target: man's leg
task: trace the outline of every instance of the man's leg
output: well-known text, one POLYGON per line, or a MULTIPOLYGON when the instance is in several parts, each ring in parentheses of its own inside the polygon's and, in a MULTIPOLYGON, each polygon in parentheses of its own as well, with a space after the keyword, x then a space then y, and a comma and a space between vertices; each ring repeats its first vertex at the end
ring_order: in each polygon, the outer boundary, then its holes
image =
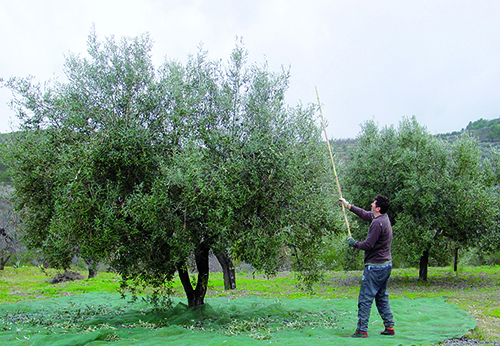
POLYGON ((375 301, 379 314, 383 320, 385 328, 392 328, 394 325, 394 321, 389 302, 389 296, 387 290, 388 281, 390 276, 392 267, 383 267, 385 268, 376 269, 377 275, 381 281, 380 287, 378 292, 375 297, 375 301))
POLYGON ((368 328, 368 323, 370 315, 372 303, 378 291, 374 281, 373 273, 374 272, 368 269, 370 268, 365 266, 359 295, 358 300, 358 321, 357 330, 367 332, 368 328))

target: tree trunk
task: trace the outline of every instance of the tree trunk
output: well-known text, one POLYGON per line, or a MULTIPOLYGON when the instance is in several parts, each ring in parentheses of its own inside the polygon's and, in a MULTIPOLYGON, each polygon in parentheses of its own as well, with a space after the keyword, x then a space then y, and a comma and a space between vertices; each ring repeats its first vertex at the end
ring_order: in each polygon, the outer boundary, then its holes
POLYGON ((12 237, 9 236, 4 228, 0 228, 0 236, 4 237, 5 246, 2 250, 2 256, 0 259, 0 270, 4 270, 5 269, 5 265, 8 261, 12 255, 12 237), (8 255, 5 259, 4 255, 5 255, 8 254, 8 255))
POLYGON ((230 257, 229 253, 218 253, 220 254, 216 254, 216 256, 223 270, 224 288, 226 290, 236 289, 235 276, 235 270, 234 265, 230 257))
POLYGON ((438 230, 433 230, 434 234, 431 241, 428 242, 426 250, 424 250, 420 258, 419 269, 419 280, 423 281, 427 281, 428 277, 428 272, 429 256, 432 243, 439 233, 438 230))
POLYGON ((98 271, 93 267, 95 266, 88 266, 88 276, 89 280, 91 278, 97 277, 98 271))
POLYGON ((11 255, 8 255, 7 258, 1 257, 0 260, 0 270, 5 270, 5 265, 8 261, 10 259, 11 255))
POLYGON ((458 268, 458 254, 459 250, 458 245, 455 249, 454 264, 454 272, 457 272, 458 268))
POLYGON ((209 248, 205 244, 201 244, 195 252, 195 260, 198 273, 198 277, 196 287, 193 289, 187 269, 183 266, 178 266, 178 274, 186 294, 188 301, 188 307, 194 307, 199 306, 204 304, 204 298, 207 291, 209 272, 209 248))
POLYGON ((429 254, 429 250, 424 250, 424 251, 420 258, 419 269, 419 280, 423 281, 427 281, 428 275, 428 270, 429 254))
POLYGON ((94 260, 86 258, 84 258, 85 263, 87 264, 88 272, 88 279, 96 277, 98 273, 97 266, 94 260))

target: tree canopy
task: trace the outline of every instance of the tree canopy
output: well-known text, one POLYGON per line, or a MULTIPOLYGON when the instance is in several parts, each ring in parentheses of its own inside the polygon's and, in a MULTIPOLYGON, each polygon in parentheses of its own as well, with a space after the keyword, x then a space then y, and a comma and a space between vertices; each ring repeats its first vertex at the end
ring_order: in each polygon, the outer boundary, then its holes
POLYGON ((124 288, 132 288, 147 284, 166 294, 176 272, 182 281, 190 306, 202 304, 207 289, 209 252, 226 252, 269 274, 277 272, 286 253, 294 253, 292 267, 308 282, 318 277, 318 262, 322 236, 337 230, 329 185, 325 183, 329 166, 317 124, 314 105, 290 107, 284 102, 289 80, 289 71, 270 72, 266 65, 248 64, 245 46, 237 42, 226 64, 208 59, 207 53, 201 49, 184 64, 177 61, 167 61, 157 69, 151 62, 151 39, 146 35, 116 41, 112 36, 101 42, 93 30, 88 39, 88 57, 72 54, 67 57, 65 67, 67 82, 35 83, 32 78, 12 78, 4 83, 16 94, 13 104, 21 121, 21 128, 9 149, 11 174, 29 246, 40 250, 53 265, 67 269, 73 256, 78 255, 91 262, 107 260, 122 277, 124 288), (188 271, 193 260, 198 276, 193 285, 188 271))
POLYGON ((395 238, 393 244, 394 249, 409 265, 421 262, 421 278, 426 279, 426 274, 429 252, 436 258, 442 257, 444 248, 469 247, 479 244, 482 239, 498 232, 498 223, 499 211, 497 206, 498 198, 498 180, 492 178, 492 172, 487 163, 481 163, 477 141, 465 133, 456 142, 446 143, 432 135, 412 117, 403 119, 397 128, 392 126, 379 129, 374 120, 365 123, 347 162, 345 178, 349 187, 348 194, 353 198, 353 202, 368 205, 378 193, 389 197, 393 204, 389 212, 394 224, 395 238))

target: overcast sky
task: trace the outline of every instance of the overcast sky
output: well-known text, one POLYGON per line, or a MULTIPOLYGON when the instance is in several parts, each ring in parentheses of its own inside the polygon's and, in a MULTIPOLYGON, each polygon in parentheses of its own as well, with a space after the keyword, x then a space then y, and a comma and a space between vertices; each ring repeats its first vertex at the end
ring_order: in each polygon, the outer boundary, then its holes
MULTIPOLYGON (((33 75, 40 83, 57 75, 60 81, 64 81, 63 66, 67 52, 86 54, 86 40, 93 23, 100 39, 111 35, 135 37, 148 31, 154 42, 153 57, 157 66, 167 58, 185 61, 188 54, 196 53, 200 42, 212 58, 226 61, 235 43, 235 36, 242 37, 250 55, 250 62, 262 63, 267 60, 271 70, 277 71, 283 66, 291 68, 291 82, 287 97, 288 104, 316 102, 315 86, 319 91, 330 138, 354 138, 360 132, 360 124, 373 118, 380 126, 398 124, 404 116, 413 116, 433 134, 461 130, 472 120, 499 118, 500 111, 500 0, 494 0, 257 0, 58 0, 0 0, 0 77, 33 75)), ((15 127, 14 114, 6 104, 12 96, 9 90, 0 89, 0 132, 9 132, 15 127)))

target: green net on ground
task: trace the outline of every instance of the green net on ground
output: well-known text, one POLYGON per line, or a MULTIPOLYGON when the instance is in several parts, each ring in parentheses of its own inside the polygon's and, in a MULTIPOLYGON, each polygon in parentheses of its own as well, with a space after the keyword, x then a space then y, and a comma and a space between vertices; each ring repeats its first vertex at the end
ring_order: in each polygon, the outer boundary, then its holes
POLYGON ((357 320, 357 300, 283 299, 261 298, 257 297, 233 299, 223 298, 209 298, 203 307, 196 309, 188 309, 181 299, 174 299, 174 308, 157 312, 147 303, 140 299, 134 302, 122 299, 119 294, 101 293, 87 293, 80 295, 12 304, 0 304, 0 345, 48 345, 52 346, 75 345, 161 345, 171 343, 177 345, 257 345, 272 344, 292 346, 297 345, 406 345, 435 344, 446 339, 460 337, 476 326, 475 320, 461 309, 440 299, 393 299, 391 304, 396 324, 396 336, 382 336, 383 325, 373 306, 368 339, 353 339, 348 336, 354 332, 357 320))

